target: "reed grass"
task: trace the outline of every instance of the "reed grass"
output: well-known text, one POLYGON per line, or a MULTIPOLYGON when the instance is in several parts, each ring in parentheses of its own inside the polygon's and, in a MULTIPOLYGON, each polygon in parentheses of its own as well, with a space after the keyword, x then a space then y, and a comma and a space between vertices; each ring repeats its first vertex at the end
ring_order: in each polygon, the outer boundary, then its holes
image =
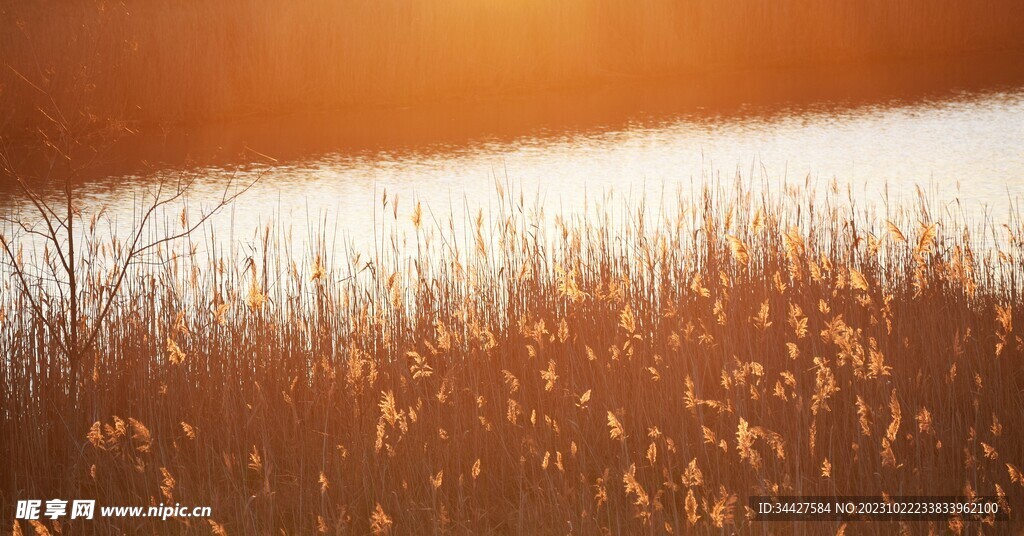
MULTIPOLYGON (((384 232, 374 252, 337 251, 327 233, 311 231, 304 246, 282 226, 260 228, 253 256, 224 254, 213 237, 162 250, 162 262, 137 266, 74 390, 53 337, 8 279, 0 292, 0 440, 6 466, 0 477, 0 508, 7 520, 17 498, 91 498, 101 505, 211 505, 212 519, 63 521, 65 532, 296 533, 671 533, 763 530, 747 518, 748 495, 998 495, 1015 520, 1023 511, 1024 345, 1013 321, 1020 317, 1021 225, 1016 217, 974 228, 959 220, 955 206, 926 201, 876 210, 857 208, 834 189, 822 197, 802 188, 756 195, 741 187, 711 187, 660 208, 609 203, 580 214, 552 218, 507 190, 491 213, 477 212, 464 224, 434 221, 428 208, 381 199, 384 232)), ((1000 533, 1009 526, 950 522, 915 523, 904 530, 1000 533)), ((103 283, 103 239, 96 239, 88 282, 82 296, 96 296, 103 283)), ((820 523, 772 530, 834 534, 843 524, 820 523)), ((901 526, 858 523, 857 533, 891 534, 901 526)), ((86 299, 82 315, 96 315, 86 299)))
POLYGON ((584 86, 616 79, 679 76, 710 70, 845 63, 975 53, 1013 53, 1020 50, 1024 11, 1012 0, 872 0, 857 2, 730 0, 667 1, 415 0, 310 0, 299 2, 276 0, 198 2, 74 0, 57 6, 47 1, 9 2, 0 7, 0 98, 6 102, 0 131, 19 132, 45 122, 35 109, 52 110, 51 96, 70 119, 86 123, 98 117, 157 123, 200 122, 225 117, 339 107, 399 106, 422 101, 571 86, 584 86), (37 86, 33 89, 15 71, 37 86))

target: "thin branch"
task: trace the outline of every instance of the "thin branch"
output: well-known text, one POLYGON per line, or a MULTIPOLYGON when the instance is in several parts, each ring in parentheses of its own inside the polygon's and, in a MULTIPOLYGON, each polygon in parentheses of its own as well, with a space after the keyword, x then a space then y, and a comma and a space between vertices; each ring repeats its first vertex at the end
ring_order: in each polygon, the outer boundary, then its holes
MULTIPOLYGON (((139 223, 132 242, 121 266, 114 284, 109 287, 110 293, 99 313, 90 333, 86 338, 82 348, 83 353, 88 352, 93 347, 101 330, 102 324, 118 294, 130 266, 145 252, 162 244, 188 236, 221 210, 250 189, 263 176, 258 174, 255 179, 243 188, 229 195, 231 181, 225 188, 220 201, 212 210, 205 214, 195 223, 180 233, 164 237, 143 246, 138 245, 145 227, 156 210, 167 203, 180 198, 190 189, 195 179, 188 182, 184 188, 179 185, 178 192, 166 200, 162 201, 157 197, 155 202, 146 211, 139 223)), ((157 192, 162 191, 163 184, 162 180, 157 192)))
POLYGON ((62 336, 57 338, 57 342, 66 353, 68 349, 65 342, 66 334, 63 324, 60 330, 56 329, 51 321, 45 314, 40 303, 37 302, 30 291, 32 287, 28 283, 23 269, 18 266, 17 259, 10 247, 9 243, 4 236, 0 233, 0 243, 10 261, 14 267, 15 274, 24 290, 24 296, 28 301, 30 306, 39 319, 43 321, 52 332, 60 334, 62 336))

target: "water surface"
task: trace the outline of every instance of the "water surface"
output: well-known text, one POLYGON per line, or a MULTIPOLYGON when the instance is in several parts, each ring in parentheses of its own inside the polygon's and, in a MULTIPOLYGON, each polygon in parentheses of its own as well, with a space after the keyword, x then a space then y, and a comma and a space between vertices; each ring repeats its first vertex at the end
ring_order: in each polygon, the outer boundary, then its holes
POLYGON ((866 204, 913 200, 918 185, 946 200, 958 198, 971 219, 1003 218, 1024 192, 1024 71, 1018 63, 971 61, 869 67, 736 73, 654 83, 629 82, 597 89, 560 91, 522 97, 491 96, 470 102, 450 102, 399 110, 366 110, 244 120, 137 135, 119 144, 80 188, 86 209, 104 207, 120 222, 129 222, 138 191, 160 179, 186 173, 200 179, 188 202, 197 206, 213 202, 228 179, 246 180, 258 173, 262 179, 231 210, 230 223, 242 236, 263 223, 282 222, 304 228, 309 220, 321 221, 358 245, 368 244, 382 215, 380 200, 385 189, 407 215, 416 199, 429 208, 429 216, 444 220, 450 213, 494 207, 497 181, 521 189, 551 212, 573 212, 613 191, 633 202, 698 191, 702 183, 739 176, 761 188, 809 181, 823 188, 834 180, 850 187, 855 197, 866 204))

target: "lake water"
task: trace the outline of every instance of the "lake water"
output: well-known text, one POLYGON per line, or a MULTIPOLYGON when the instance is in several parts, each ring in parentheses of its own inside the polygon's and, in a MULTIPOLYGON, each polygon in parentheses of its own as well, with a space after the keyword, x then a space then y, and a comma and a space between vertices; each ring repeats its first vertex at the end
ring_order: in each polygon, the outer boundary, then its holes
POLYGON ((268 222, 291 224, 303 236, 309 221, 321 222, 358 246, 367 245, 381 217, 380 200, 384 191, 399 199, 399 211, 406 220, 416 199, 437 219, 495 205, 497 181, 521 189, 550 213, 571 213, 612 191, 634 202, 699 190, 701 183, 719 177, 730 180, 737 175, 764 187, 811 180, 823 189, 833 180, 850 185, 855 196, 867 203, 882 203, 885 190, 893 200, 913 200, 918 185, 946 200, 959 197, 969 216, 1003 218, 1024 193, 1024 71, 1019 63, 972 61, 807 71, 783 70, 764 73, 735 73, 655 83, 623 82, 595 90, 562 91, 524 97, 490 97, 471 102, 442 103, 410 109, 310 114, 271 119, 245 119, 197 128, 179 128, 131 138, 115 147, 80 189, 87 211, 104 207, 119 221, 128 222, 136 194, 159 178, 186 173, 200 178, 190 204, 210 204, 231 176, 243 181, 259 173, 262 180, 239 200, 230 215, 240 236, 268 222))

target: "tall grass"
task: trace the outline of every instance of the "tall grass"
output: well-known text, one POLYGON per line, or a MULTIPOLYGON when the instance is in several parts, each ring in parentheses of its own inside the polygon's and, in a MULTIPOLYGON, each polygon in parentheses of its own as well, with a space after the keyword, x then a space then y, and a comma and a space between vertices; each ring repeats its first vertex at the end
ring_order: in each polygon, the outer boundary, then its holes
MULTIPOLYGON (((282 227, 259 229, 256 253, 238 257, 184 243, 161 252, 163 262, 138 266, 75 390, 53 338, 8 280, 0 294, 0 445, 6 466, 0 477, 0 508, 7 520, 17 498, 92 498, 102 505, 212 505, 213 519, 63 521, 66 532, 282 533, 679 533, 691 530, 761 530, 747 518, 746 498, 753 494, 994 495, 1020 516, 1024 465, 1024 346, 1013 320, 1020 317, 1021 225, 1011 217, 1001 226, 969 228, 955 216, 957 207, 926 202, 878 211, 855 208, 834 191, 824 198, 794 187, 777 196, 715 187, 670 209, 608 204, 585 215, 552 219, 507 191, 493 213, 478 213, 465 227, 433 220, 428 209, 381 200, 387 231, 373 254, 337 254, 324 233, 312 233, 306 249, 282 227)), ((90 296, 103 284, 103 239, 93 246, 90 296)), ((833 534, 839 522, 775 529, 833 534)), ((921 524, 934 532, 974 528, 953 520, 921 524)), ((895 525, 858 524, 858 532, 893 533, 895 525)), ((988 534, 1008 530, 1001 524, 978 527, 988 534)))
POLYGON ((34 109, 41 105, 51 112, 50 96, 76 121, 97 117, 157 122, 204 121, 220 117, 330 107, 387 105, 561 86, 581 86, 623 77, 671 76, 725 68, 844 63, 977 52, 1020 51, 1024 12, 1014 0, 872 0, 852 2, 733 0, 728 1, 516 0, 308 0, 300 2, 277 0, 198 2, 76 0, 59 4, 36 0, 0 5, 0 63, 7 64, 0 72, 6 111, 0 130, 18 131, 42 121, 34 109), (32 89, 15 71, 39 87, 32 89))

